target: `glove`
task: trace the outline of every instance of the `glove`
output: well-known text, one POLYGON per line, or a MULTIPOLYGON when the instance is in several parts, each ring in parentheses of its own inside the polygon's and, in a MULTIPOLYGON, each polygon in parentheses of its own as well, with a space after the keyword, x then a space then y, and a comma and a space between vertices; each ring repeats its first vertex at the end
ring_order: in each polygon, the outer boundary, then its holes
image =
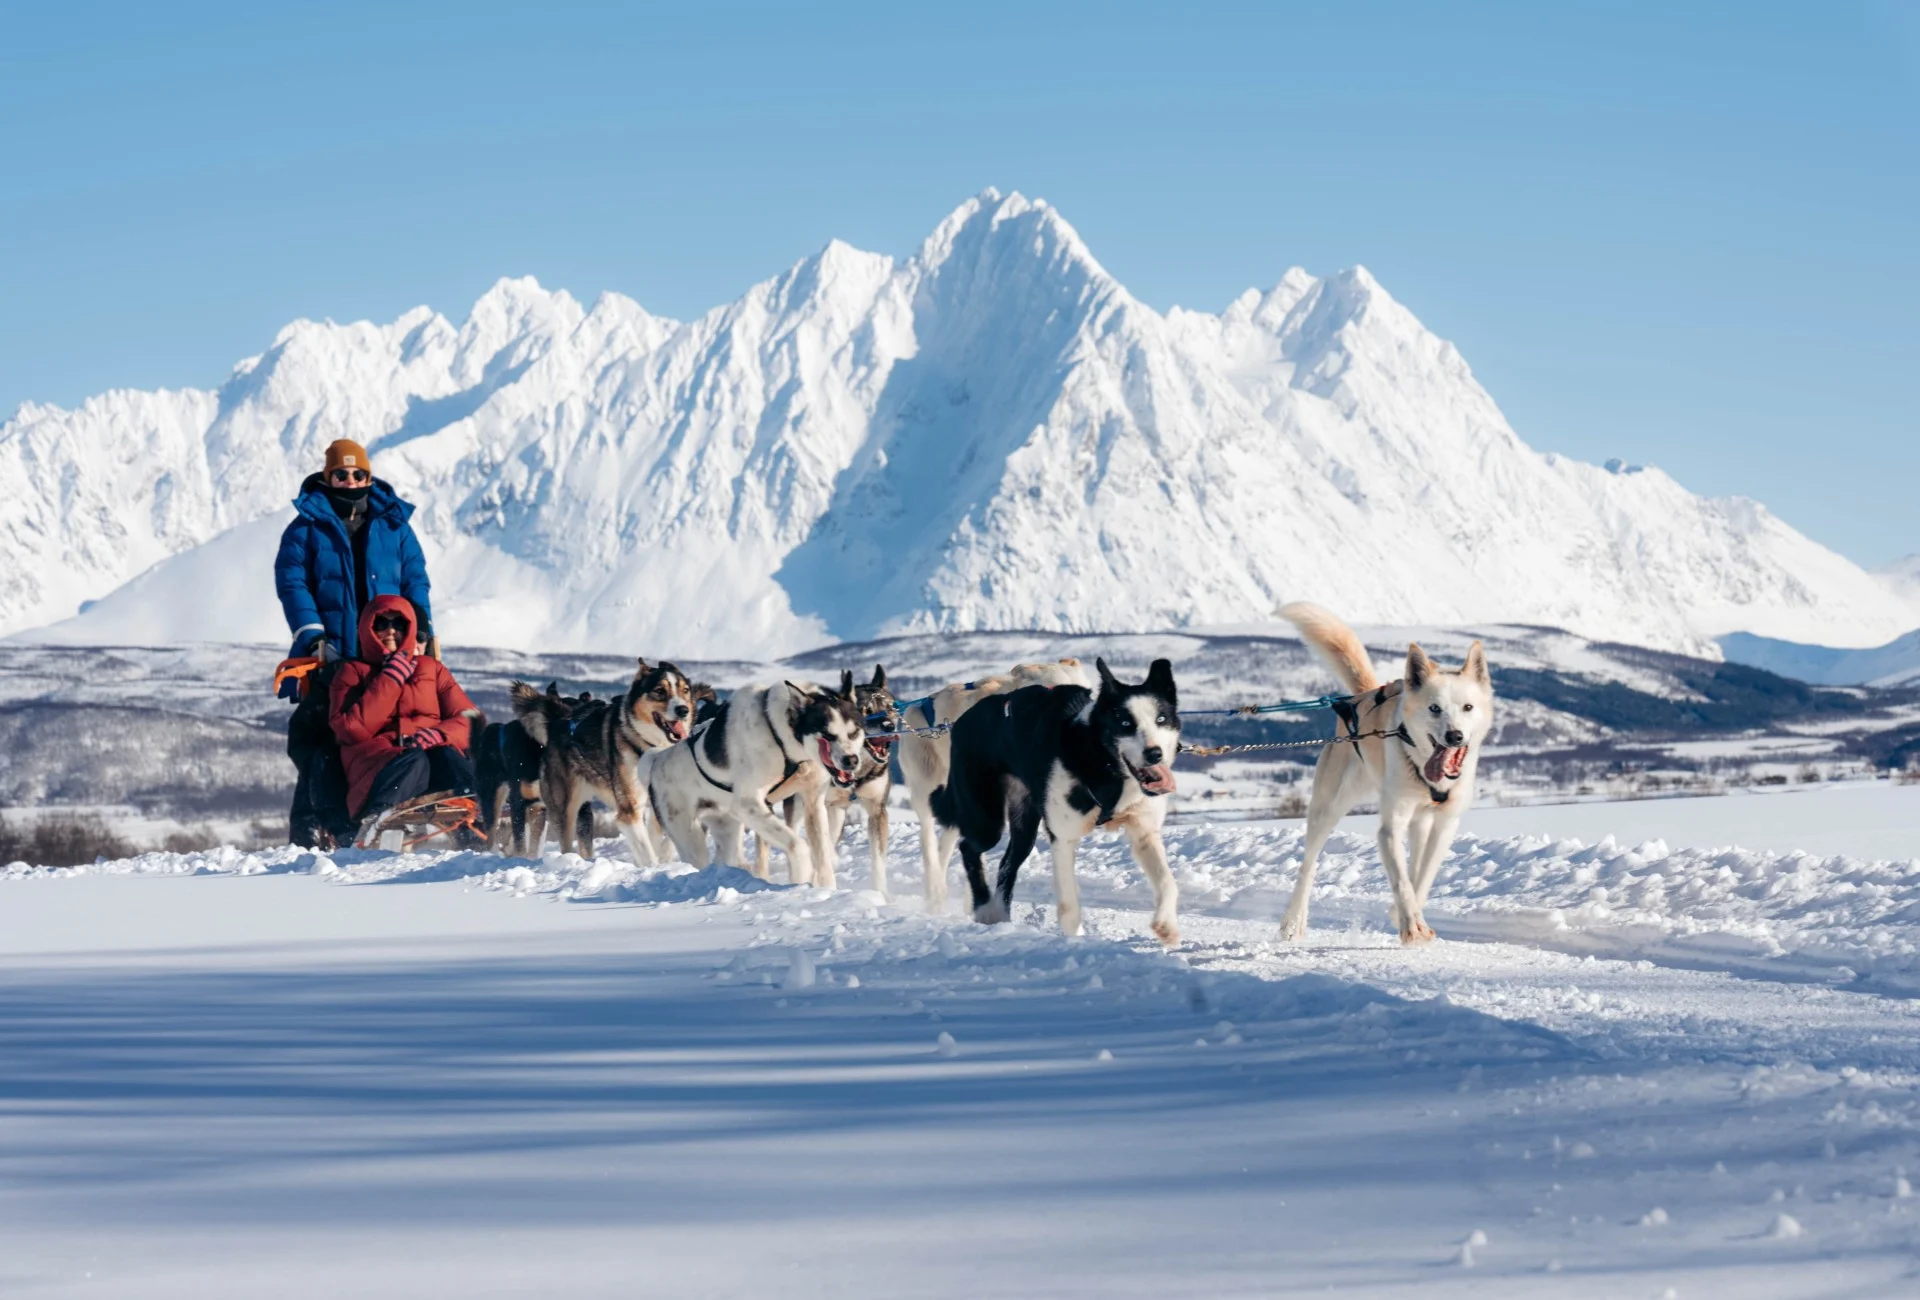
POLYGON ((381 674, 390 678, 397 685, 404 685, 412 680, 417 670, 417 665, 412 657, 401 651, 396 651, 386 657, 381 669, 381 674))
POLYGON ((403 748, 431 749, 448 745, 448 740, 442 731, 430 727, 421 729, 404 737, 402 742, 403 748))
POLYGON ((323 637, 311 648, 310 653, 319 658, 322 664, 333 663, 341 657, 330 641, 323 637))

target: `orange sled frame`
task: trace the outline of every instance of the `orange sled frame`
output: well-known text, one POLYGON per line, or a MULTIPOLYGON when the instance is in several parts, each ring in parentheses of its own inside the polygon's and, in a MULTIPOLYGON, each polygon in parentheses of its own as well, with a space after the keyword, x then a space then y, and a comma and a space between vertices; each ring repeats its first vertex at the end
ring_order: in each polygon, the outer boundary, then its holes
POLYGON ((488 839, 479 824, 479 809, 475 799, 442 791, 426 794, 402 803, 389 810, 356 846, 364 848, 397 848, 406 852, 443 835, 450 836, 464 828, 483 843, 488 839), (389 837, 396 834, 401 837, 398 846, 393 845, 389 837))

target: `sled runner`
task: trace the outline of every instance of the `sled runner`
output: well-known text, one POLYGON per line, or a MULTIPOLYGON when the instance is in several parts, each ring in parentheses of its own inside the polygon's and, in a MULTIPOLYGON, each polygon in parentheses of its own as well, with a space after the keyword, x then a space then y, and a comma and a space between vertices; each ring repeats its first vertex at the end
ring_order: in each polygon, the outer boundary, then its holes
POLYGON ((475 798, 444 791, 422 795, 404 802, 387 811, 373 826, 365 828, 356 843, 358 848, 377 848, 393 851, 407 851, 443 835, 451 836, 458 847, 466 847, 471 843, 484 843, 488 837, 479 825, 479 810, 475 798))

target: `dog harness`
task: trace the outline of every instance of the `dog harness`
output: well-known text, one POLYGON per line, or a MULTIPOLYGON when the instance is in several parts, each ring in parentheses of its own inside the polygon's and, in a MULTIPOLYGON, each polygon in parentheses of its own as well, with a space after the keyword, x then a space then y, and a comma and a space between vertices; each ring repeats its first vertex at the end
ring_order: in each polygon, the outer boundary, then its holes
POLYGON ((785 767, 780 785, 787 784, 800 769, 804 761, 795 761, 787 751, 770 711, 771 692, 769 690, 763 697, 763 716, 782 756, 785 767))
MULTIPOLYGON (((692 761, 698 774, 711 785, 729 794, 735 793, 733 785, 716 778, 709 773, 701 762, 699 750, 707 731, 713 724, 713 719, 696 729, 696 733, 690 733, 686 742, 691 748, 692 761)), ((649 780, 649 793, 651 798, 651 784, 649 780)))
MULTIPOLYGON (((781 780, 774 788, 785 785, 800 771, 804 761, 795 761, 786 748, 770 712, 770 692, 763 699, 762 715, 782 757, 784 768, 781 780)), ((699 775, 712 786, 730 794, 736 793, 734 785, 719 779, 708 772, 701 760, 698 744, 692 747, 692 760, 699 775)), ((705 728, 712 726, 711 721, 701 727, 702 739, 705 728)), ((693 744, 696 737, 690 734, 686 743, 693 744)))
MULTIPOLYGON (((1361 738, 1357 697, 1345 697, 1330 704, 1340 722, 1346 725, 1349 734, 1336 738, 1342 743, 1352 743, 1357 754, 1361 738)), ((1453 790, 1440 790, 1426 781, 1418 763, 1410 753, 1406 759, 1429 792, 1432 803, 1438 805, 1447 803, 1453 790)), ((1373 705, 1377 708, 1400 693, 1400 683, 1388 683, 1371 692, 1373 705)), ((1378 734, 1399 739, 1411 750, 1417 751, 1418 747, 1403 721, 1391 730, 1378 734)))

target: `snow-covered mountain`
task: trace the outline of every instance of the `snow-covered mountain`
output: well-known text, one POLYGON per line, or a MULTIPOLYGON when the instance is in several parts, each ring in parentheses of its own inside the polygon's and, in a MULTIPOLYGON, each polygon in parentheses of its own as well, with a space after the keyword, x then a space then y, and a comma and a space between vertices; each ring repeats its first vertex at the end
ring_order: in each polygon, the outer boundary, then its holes
POLYGON ((1817 685, 1871 685, 1890 688, 1920 685, 1920 629, 1880 646, 1867 648, 1841 648, 1735 633, 1722 638, 1720 643, 1725 659, 1817 685))
POLYGON ((1920 554, 1913 554, 1872 571, 1885 588, 1906 604, 1912 617, 1920 621, 1920 554))
POLYGON ((1872 577, 1744 499, 1700 499, 1654 468, 1589 465, 1530 450, 1459 357, 1359 267, 1319 279, 1297 270, 1215 314, 1144 307, 1103 269, 1049 205, 988 190, 951 213, 912 257, 900 261, 835 244, 692 323, 670 322, 613 293, 588 306, 526 280, 501 280, 459 326, 422 307, 389 325, 295 322, 216 391, 110 392, 69 411, 29 403, 0 429, 0 478, 18 487, 0 521, 0 629, 63 641, 260 640, 282 635, 267 563, 291 493, 335 436, 368 441, 379 472, 419 505, 442 632, 470 645, 764 656, 888 631, 989 628, 1142 629, 1261 621, 1281 599, 1316 598, 1362 622, 1547 623, 1606 638, 1712 653, 1712 637, 1735 630, 1840 644, 1880 644, 1913 624, 1872 577))

